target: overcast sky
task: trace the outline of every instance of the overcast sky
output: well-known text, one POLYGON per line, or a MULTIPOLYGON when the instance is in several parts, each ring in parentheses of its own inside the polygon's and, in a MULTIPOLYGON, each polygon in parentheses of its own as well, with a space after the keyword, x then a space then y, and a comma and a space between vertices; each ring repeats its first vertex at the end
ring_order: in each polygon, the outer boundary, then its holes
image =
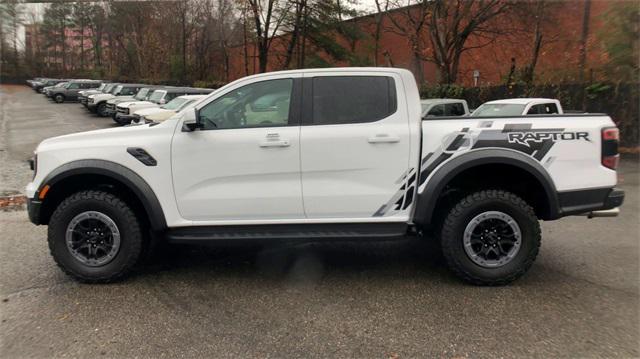
MULTIPOLYGON (((31 23, 35 14, 35 19, 40 20, 44 11, 46 3, 27 3, 22 5, 24 10, 23 12, 24 16, 23 20, 26 24, 31 23)), ((356 8, 366 14, 374 12, 376 8, 375 4, 375 0, 355 0, 357 1, 355 5, 356 8)), ((18 30, 19 44, 22 49, 24 46, 24 27, 20 26, 18 30)), ((408 2, 411 0, 407 0, 407 4, 408 2)))

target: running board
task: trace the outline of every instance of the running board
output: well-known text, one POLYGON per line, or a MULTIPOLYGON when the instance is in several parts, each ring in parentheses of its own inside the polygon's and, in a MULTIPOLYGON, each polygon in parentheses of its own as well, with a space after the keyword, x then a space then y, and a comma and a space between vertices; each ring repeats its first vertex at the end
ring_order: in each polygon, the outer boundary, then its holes
POLYGON ((166 235, 169 242, 174 243, 198 243, 212 241, 239 241, 265 239, 313 239, 368 239, 377 240, 401 237, 407 234, 408 225, 404 223, 349 223, 339 224, 333 223, 331 224, 309 224, 245 225, 221 226, 202 226, 182 227, 169 229, 166 235))

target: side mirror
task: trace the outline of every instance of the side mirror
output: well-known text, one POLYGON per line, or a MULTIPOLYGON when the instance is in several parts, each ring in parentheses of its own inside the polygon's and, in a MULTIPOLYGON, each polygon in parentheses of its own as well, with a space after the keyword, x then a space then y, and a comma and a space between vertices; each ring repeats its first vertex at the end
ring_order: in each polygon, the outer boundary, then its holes
POLYGON ((188 122, 190 123, 184 122, 182 128, 182 132, 192 132, 203 128, 203 127, 200 123, 196 122, 188 122))
POLYGON ((194 109, 193 111, 185 111, 182 128, 182 132, 191 132, 200 129, 204 128, 204 126, 199 120, 198 110, 194 109))
POLYGON ((166 103, 165 99, 160 99, 159 104, 163 105, 164 104, 166 103))

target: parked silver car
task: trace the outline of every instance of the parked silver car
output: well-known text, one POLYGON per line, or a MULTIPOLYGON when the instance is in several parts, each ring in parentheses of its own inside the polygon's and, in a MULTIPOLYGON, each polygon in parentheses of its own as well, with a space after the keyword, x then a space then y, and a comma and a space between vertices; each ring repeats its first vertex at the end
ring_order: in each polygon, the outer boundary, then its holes
POLYGON ((57 103, 61 103, 67 101, 73 101, 77 100, 79 91, 84 90, 98 88, 102 84, 102 80, 70 80, 67 84, 59 88, 56 88, 55 91, 50 91, 50 97, 57 103))

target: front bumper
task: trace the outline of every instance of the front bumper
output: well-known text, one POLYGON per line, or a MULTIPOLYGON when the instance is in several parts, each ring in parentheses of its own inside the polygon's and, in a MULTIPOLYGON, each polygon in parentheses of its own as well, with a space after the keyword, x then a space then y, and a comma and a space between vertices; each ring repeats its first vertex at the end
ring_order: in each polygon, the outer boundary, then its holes
POLYGON ((131 121, 136 119, 137 118, 133 115, 120 113, 115 113, 117 114, 113 117, 115 122, 121 125, 126 125, 131 123, 131 121))
POLYGON ((35 224, 40 225, 41 224, 40 219, 41 212, 42 202, 33 198, 27 198, 27 209, 30 221, 35 224))

